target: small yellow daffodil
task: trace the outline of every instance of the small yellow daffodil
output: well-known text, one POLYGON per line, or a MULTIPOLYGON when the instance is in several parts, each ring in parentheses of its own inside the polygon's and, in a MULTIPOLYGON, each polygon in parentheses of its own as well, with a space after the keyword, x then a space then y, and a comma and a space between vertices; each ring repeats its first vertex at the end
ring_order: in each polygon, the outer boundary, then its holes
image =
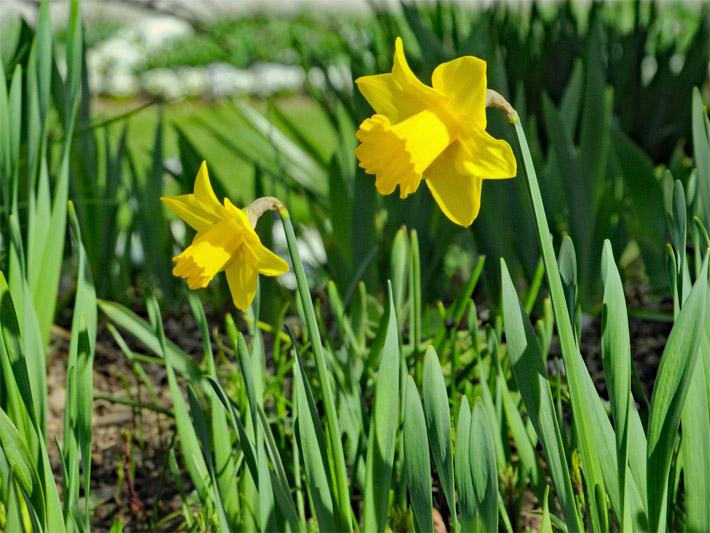
POLYGON ((486 62, 468 55, 439 65, 432 74, 432 87, 425 85, 412 73, 404 55, 402 40, 398 37, 395 44, 394 65, 391 73, 361 77, 356 80, 359 90, 377 113, 362 123, 356 135, 361 143, 355 152, 366 173, 376 175, 375 186, 382 195, 390 194, 399 186, 401 199, 416 191, 423 177, 434 198, 446 216, 458 225, 469 226, 479 213, 482 179, 510 178, 516 176, 516 162, 510 146, 506 141, 495 139, 486 132, 486 62))
POLYGON ((191 245, 172 260, 177 262, 173 270, 174 275, 186 279, 189 289, 205 288, 216 274, 224 270, 235 306, 244 312, 253 300, 257 285, 257 274, 275 276, 287 272, 289 268, 286 262, 265 247, 254 230, 246 213, 235 207, 226 197, 223 206, 218 200, 210 184, 206 163, 202 162, 196 179, 193 194, 165 197, 160 199, 183 220, 198 232, 191 245))

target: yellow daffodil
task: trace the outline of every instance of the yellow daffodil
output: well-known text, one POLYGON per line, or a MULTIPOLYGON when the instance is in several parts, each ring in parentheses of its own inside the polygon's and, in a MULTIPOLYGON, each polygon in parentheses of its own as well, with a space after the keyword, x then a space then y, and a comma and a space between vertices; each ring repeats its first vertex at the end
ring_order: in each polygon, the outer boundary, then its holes
POLYGON ((355 152, 366 173, 376 175, 375 186, 382 195, 390 194, 399 186, 401 199, 416 191, 423 177, 434 198, 446 216, 458 225, 469 226, 479 213, 482 179, 498 179, 514 177, 516 173, 516 162, 509 144, 503 140, 495 139, 486 132, 486 62, 468 55, 439 65, 432 74, 432 87, 425 85, 413 74, 405 58, 401 38, 396 38, 392 73, 361 77, 356 80, 359 90, 377 113, 362 123, 356 135, 361 143, 355 152))
POLYGON ((224 269, 235 306, 245 312, 253 300, 256 290, 258 273, 270 276, 279 275, 289 270, 287 263, 265 247, 254 230, 246 213, 232 204, 226 197, 223 204, 219 202, 210 184, 206 163, 202 162, 196 179, 193 194, 165 197, 160 199, 183 220, 198 232, 191 245, 172 260, 177 262, 173 270, 174 275, 186 279, 189 289, 205 288, 216 274, 224 269))

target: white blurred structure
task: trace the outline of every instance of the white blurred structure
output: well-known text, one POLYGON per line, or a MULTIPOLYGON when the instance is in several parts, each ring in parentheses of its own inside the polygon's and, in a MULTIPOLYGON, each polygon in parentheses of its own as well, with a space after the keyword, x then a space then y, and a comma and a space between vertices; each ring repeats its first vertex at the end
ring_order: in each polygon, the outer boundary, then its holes
MULTIPOLYGON (((104 18, 115 18, 120 20, 133 21, 142 16, 154 16, 159 12, 194 19, 209 21, 225 15, 234 16, 246 16, 258 13, 270 13, 286 15, 303 11, 336 11, 353 13, 370 11, 372 5, 391 7, 399 5, 399 0, 211 0, 81 0, 81 8, 83 17, 100 16, 104 18)), ((28 21, 35 20, 37 9, 37 0, 0 0, 0 20, 8 16, 22 15, 28 21)), ((50 0, 52 20, 65 20, 70 6, 70 0, 50 0)), ((464 2, 479 5, 489 5, 491 0, 464 0, 464 2)))

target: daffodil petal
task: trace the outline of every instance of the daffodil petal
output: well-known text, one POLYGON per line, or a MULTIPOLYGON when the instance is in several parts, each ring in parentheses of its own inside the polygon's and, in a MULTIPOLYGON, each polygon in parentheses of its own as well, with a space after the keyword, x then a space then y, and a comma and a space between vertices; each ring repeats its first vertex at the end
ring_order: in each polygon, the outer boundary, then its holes
POLYGON ((426 103, 408 86, 404 86, 397 81, 392 73, 383 74, 360 77, 355 82, 363 96, 377 113, 388 117, 392 123, 397 123, 418 112, 426 107, 426 103))
POLYGON ((459 116, 466 115, 478 128, 485 129, 486 123, 485 105, 487 82, 485 61, 471 56, 466 56, 438 65, 432 75, 432 86, 447 97, 449 110, 459 116))
POLYGON ((208 228, 220 220, 220 217, 211 211, 206 211, 201 203, 198 202, 194 194, 181 195, 166 197, 161 197, 162 202, 166 205, 185 222, 197 231, 202 231, 208 228))
POLYGON ((243 250, 240 248, 235 254, 233 259, 225 270, 228 283, 233 300, 234 305, 242 311, 246 311, 253 301, 256 292, 257 284, 257 270, 248 262, 244 256, 243 250))
POLYGON ((460 172, 460 167, 457 163, 462 149, 460 143, 456 142, 449 146, 434 162, 426 172, 424 177, 432 195, 444 214, 453 222, 464 227, 469 227, 479 213, 482 179, 476 176, 460 172))
POLYGON ((203 160, 197 175, 194 188, 194 195, 199 203, 205 211, 212 212, 217 216, 221 215, 223 211, 223 207, 218 200, 214 192, 210 182, 206 162, 203 160))
POLYGON ((254 253, 258 261, 258 269, 259 273, 268 276, 277 276, 289 271, 289 266, 283 259, 267 248, 260 242, 259 242, 257 246, 250 246, 250 250, 254 253))
POLYGON ((227 198, 224 199, 224 208, 227 213, 237 225, 239 229, 245 232, 245 234, 256 236, 256 232, 252 227, 244 210, 238 208, 227 198))
POLYGON ((189 289, 205 288, 213 277, 232 261, 234 253, 238 250, 242 243, 242 235, 236 229, 233 223, 227 219, 223 219, 216 224, 203 231, 199 232, 190 246, 172 260, 177 262, 173 270, 173 275, 187 279, 189 289))
POLYGON ((207 229, 221 220, 224 215, 224 208, 217 200, 210 183, 206 164, 203 160, 196 179, 193 194, 180 195, 160 198, 164 203, 184 221, 199 232, 207 229))
POLYGON ((418 79, 409 66, 404 53, 402 39, 397 37, 395 43, 395 49, 392 73, 394 80, 407 91, 418 96, 424 104, 433 105, 444 103, 446 99, 443 94, 433 88, 426 85, 418 79))
POLYGON ((467 132, 462 140, 465 150, 460 153, 459 164, 463 172, 478 176, 483 179, 503 179, 515 177, 517 170, 516 162, 511 146, 504 140, 494 138, 483 129, 473 128, 467 132))

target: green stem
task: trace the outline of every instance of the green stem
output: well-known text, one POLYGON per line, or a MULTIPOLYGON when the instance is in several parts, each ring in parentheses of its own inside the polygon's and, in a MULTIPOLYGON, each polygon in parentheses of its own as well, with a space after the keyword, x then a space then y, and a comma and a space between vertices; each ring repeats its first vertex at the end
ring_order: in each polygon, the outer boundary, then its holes
POLYGON ((338 512, 341 524, 343 530, 352 531, 352 512, 350 507, 349 492, 340 427, 336 412, 336 407, 331 388, 331 384, 314 308, 300 255, 298 250, 296 238, 289 214, 285 207, 280 207, 278 211, 284 226, 288 248, 297 282, 298 292, 302 305, 307 329, 309 333, 319 381, 321 386, 329 437, 330 454, 334 463, 335 483, 338 512))
MULTIPOLYGON (((597 445, 597 430, 593 418, 594 400, 589 394, 589 388, 585 382, 591 379, 585 367, 573 332, 572 325, 568 312, 562 284, 537 178, 530 152, 520 120, 516 115, 510 122, 513 129, 517 148, 522 159, 522 169, 531 203, 554 315, 563 358, 567 375, 576 435, 585 468, 588 490, 589 514, 593 531, 600 531, 604 528, 601 513, 606 511, 606 504, 605 500, 597 501, 600 487, 603 491, 604 483, 598 455, 595 449, 597 445)), ((581 521, 578 516, 575 524, 567 524, 570 529, 584 530, 581 521)))

